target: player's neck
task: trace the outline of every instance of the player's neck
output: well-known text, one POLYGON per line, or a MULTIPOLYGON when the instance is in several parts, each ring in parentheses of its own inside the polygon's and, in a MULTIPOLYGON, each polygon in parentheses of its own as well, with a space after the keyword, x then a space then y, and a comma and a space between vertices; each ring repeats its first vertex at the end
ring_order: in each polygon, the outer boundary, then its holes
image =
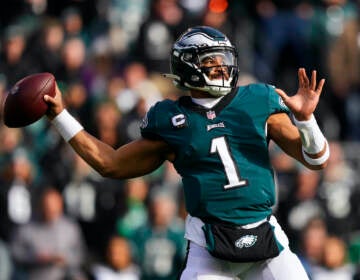
POLYGON ((211 95, 208 93, 204 91, 198 90, 191 90, 190 93, 192 98, 216 98, 212 95, 211 95))
POLYGON ((202 106, 206 108, 211 108, 215 106, 222 98, 224 96, 216 98, 214 97, 200 98, 196 98, 192 97, 192 101, 197 104, 202 106))
POLYGON ((192 90, 191 93, 191 97, 193 102, 206 108, 211 108, 215 106, 222 98, 224 96, 219 97, 215 97, 212 95, 206 92, 197 90, 192 90))

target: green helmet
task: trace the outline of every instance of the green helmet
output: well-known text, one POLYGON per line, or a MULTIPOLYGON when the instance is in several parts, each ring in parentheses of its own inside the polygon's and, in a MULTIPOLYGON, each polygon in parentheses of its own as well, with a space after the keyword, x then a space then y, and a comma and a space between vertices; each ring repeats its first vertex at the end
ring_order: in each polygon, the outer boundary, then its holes
POLYGON ((204 91, 214 96, 223 96, 230 92, 236 85, 238 77, 238 62, 236 49, 225 35, 219 31, 213 28, 205 26, 199 26, 190 28, 177 39, 173 46, 171 54, 171 73, 165 76, 173 78, 175 85, 183 89, 194 89, 204 91), (217 56, 221 58, 221 65, 211 66, 209 67, 201 63, 204 59, 217 56), (215 79, 211 78, 209 73, 215 70, 221 74, 215 79), (213 68, 221 68, 221 71, 213 68))

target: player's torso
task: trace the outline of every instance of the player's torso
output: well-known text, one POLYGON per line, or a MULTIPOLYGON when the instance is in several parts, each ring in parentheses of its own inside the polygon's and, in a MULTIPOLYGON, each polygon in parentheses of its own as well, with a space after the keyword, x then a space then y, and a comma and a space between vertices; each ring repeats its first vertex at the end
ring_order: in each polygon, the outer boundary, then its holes
POLYGON ((171 128, 160 133, 162 138, 171 145, 176 154, 175 167, 183 179, 187 210, 191 215, 210 220, 218 218, 222 220, 239 224, 247 224, 266 217, 271 211, 271 207, 274 203, 274 186, 272 170, 269 162, 268 147, 266 136, 266 122, 269 115, 269 105, 266 101, 266 96, 258 96, 250 92, 249 88, 245 87, 226 96, 212 109, 206 109, 191 102, 191 98, 183 98, 173 104, 166 109, 159 110, 161 120, 169 119, 171 128))

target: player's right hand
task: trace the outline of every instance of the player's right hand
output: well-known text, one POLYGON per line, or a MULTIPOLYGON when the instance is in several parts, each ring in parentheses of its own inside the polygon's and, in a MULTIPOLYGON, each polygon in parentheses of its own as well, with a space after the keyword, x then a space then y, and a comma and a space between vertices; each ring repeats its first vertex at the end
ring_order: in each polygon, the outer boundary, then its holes
POLYGON ((44 95, 44 100, 48 105, 48 109, 46 113, 46 116, 51 120, 53 119, 64 110, 64 106, 62 98, 62 94, 58 87, 57 82, 56 85, 56 92, 55 97, 52 97, 48 95, 44 95))

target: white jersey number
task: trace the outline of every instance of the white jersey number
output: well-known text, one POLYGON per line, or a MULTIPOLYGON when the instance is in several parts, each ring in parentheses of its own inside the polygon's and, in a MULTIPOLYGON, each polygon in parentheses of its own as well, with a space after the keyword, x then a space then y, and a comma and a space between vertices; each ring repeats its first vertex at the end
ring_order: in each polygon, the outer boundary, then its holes
POLYGON ((236 187, 239 187, 247 185, 248 181, 241 178, 240 173, 232 157, 230 149, 225 137, 220 137, 212 139, 210 151, 211 154, 217 153, 219 156, 223 164, 226 176, 228 180, 229 184, 224 185, 224 189, 228 189, 236 187))

